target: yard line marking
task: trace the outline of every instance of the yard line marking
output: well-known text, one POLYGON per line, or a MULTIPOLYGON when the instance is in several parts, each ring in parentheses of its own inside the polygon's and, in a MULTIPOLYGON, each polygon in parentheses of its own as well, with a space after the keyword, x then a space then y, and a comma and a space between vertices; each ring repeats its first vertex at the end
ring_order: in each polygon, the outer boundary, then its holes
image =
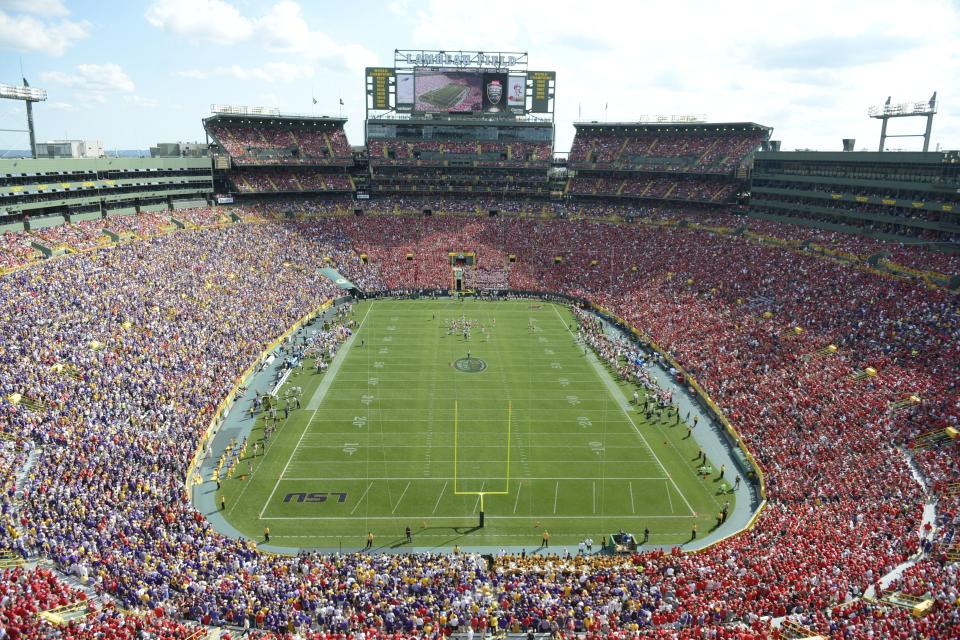
POLYGON ((629 484, 630 495, 631 507, 632 513, 636 513, 634 500, 634 496, 632 484, 632 480, 629 484))
POLYGON ((553 509, 553 513, 556 514, 558 497, 559 484, 558 480, 555 487, 555 493, 553 509))
POLYGON ((373 482, 370 482, 364 492, 351 512, 351 517, 355 513, 357 509, 362 503, 368 492, 372 486, 373 482))
POLYGON ((518 484, 518 486, 517 493, 514 506, 513 509, 513 513, 516 513, 517 508, 519 500, 520 490, 522 486, 522 482, 518 484))
POLYGON ((391 513, 395 513, 396 511, 411 483, 412 482, 408 481, 405 487, 391 513))
POLYGON ((595 480, 592 484, 593 488, 593 512, 595 515, 596 511, 596 483, 595 480))
POLYGON ((439 505, 444 492, 449 482, 445 482, 437 499, 434 509, 433 508, 432 514, 435 514, 439 505))
POLYGON ((671 513, 675 513, 674 507, 673 504, 669 485, 665 481, 665 486, 671 511, 671 513))
MULTIPOLYGON (((647 448, 648 448, 667 479, 673 484, 674 488, 686 505, 691 514, 696 513, 672 477, 667 471, 662 462, 650 446, 649 443, 641 431, 637 426, 629 412, 624 405, 625 400, 622 395, 619 388, 615 386, 610 378, 598 363, 595 357, 591 357, 590 361, 599 377, 606 386, 613 400, 617 404, 647 448)), ((562 325, 566 327, 565 323, 557 310, 555 305, 552 306, 556 316, 562 325)), ((576 337, 568 327, 567 330, 576 340, 576 337)))

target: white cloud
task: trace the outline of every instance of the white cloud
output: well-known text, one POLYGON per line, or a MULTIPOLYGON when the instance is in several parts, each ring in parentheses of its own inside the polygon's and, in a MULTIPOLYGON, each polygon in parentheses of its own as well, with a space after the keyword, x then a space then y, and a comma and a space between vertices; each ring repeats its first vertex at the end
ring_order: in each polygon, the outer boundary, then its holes
POLYGON ((105 64, 85 64, 77 65, 75 71, 70 73, 58 71, 46 72, 41 73, 41 80, 46 83, 76 88, 96 94, 117 93, 132 93, 136 90, 134 83, 120 66, 114 63, 105 64))
POLYGON ((248 18, 244 17, 236 7, 222 0, 155 0, 146 11, 145 17, 152 26, 195 41, 207 41, 219 44, 231 44, 241 42, 249 38, 253 31, 253 24, 248 18))
POLYGON ((133 94, 131 95, 125 95, 123 98, 124 102, 131 105, 139 107, 152 109, 161 106, 158 100, 141 96, 137 94, 133 94))
POLYGON ((305 78, 312 78, 314 74, 313 70, 309 65, 280 62, 268 62, 259 66, 251 67, 238 65, 222 66, 208 71, 193 69, 176 72, 177 76, 190 79, 205 80, 214 76, 228 77, 240 80, 258 80, 266 82, 293 82, 305 78))
MULTIPOLYGON (((195 41, 207 41, 219 44, 235 44, 246 42, 260 44, 268 51, 276 53, 295 54, 328 69, 353 73, 361 72, 365 66, 376 64, 376 55, 364 46, 339 43, 322 31, 312 29, 304 17, 301 5, 291 0, 282 0, 271 6, 267 12, 258 17, 250 18, 243 16, 237 8, 222 0, 156 0, 146 11, 146 19, 151 25, 195 41)), ((184 73, 193 74, 182 77, 198 78, 198 72, 192 70, 184 73)))
POLYGON ((394 0, 389 2, 387 6, 388 10, 399 16, 407 16, 410 4, 410 0, 394 0))
POLYGON ((185 78, 197 80, 204 80, 208 78, 210 74, 204 71, 195 69, 194 69, 175 72, 174 75, 185 78))
POLYGON ((69 15, 69 11, 60 0, 0 0, 0 8, 14 12, 27 13, 31 13, 43 16, 56 17, 64 17, 69 15))
POLYGON ((19 51, 43 53, 54 56, 60 56, 73 44, 88 37, 90 28, 90 22, 63 19, 55 21, 39 19, 29 15, 19 14, 10 14, 0 10, 0 49, 10 49, 19 51))
POLYGON ((79 110, 77 106, 73 104, 64 102, 46 102, 43 106, 47 109, 55 110, 56 111, 73 112, 79 110))
MULTIPOLYGON (((443 49, 453 46, 476 50, 529 51, 529 68, 557 70, 556 149, 569 150, 574 131, 570 123, 581 118, 585 120, 635 121, 641 115, 705 113, 711 121, 753 121, 775 127, 774 138, 783 140, 784 148, 805 147, 840 149, 840 138, 855 137, 873 148, 880 125, 866 117, 866 107, 892 93, 895 101, 922 100, 938 88, 942 104, 960 101, 954 82, 960 69, 960 50, 955 41, 960 28, 958 7, 943 0, 917 0, 908 11, 888 0, 851 0, 841 3, 813 0, 800 4, 750 1, 739 4, 733 13, 727 5, 706 2, 668 3, 609 1, 586 6, 575 0, 529 0, 511 5, 509 16, 476 10, 473 3, 426 0, 410 6, 410 48, 443 49)), ((960 118, 942 110, 934 123, 934 139, 956 147, 960 118)))

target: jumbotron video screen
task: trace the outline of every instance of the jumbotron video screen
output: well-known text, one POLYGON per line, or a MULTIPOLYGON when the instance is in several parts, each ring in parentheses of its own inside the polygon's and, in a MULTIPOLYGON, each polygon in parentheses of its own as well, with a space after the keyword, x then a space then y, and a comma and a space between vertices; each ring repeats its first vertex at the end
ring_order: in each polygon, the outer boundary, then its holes
POLYGON ((438 70, 426 68, 417 68, 413 74, 414 86, 413 110, 419 112, 468 112, 481 111, 494 113, 512 108, 523 109, 524 103, 523 85, 521 79, 517 79, 516 90, 510 90, 510 79, 507 73, 438 70))
POLYGON ((369 108, 377 110, 393 110, 403 113, 478 113, 514 115, 525 115, 529 113, 552 113, 555 73, 551 72, 484 68, 471 69, 439 67, 387 68, 367 68, 366 79, 369 108))

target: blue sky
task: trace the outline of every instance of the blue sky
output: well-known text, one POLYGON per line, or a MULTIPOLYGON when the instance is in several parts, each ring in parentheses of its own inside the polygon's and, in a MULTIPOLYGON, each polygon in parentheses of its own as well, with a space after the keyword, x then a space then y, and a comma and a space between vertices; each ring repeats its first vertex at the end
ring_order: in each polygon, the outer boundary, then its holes
MULTIPOLYGON (((338 115, 342 97, 351 143, 362 144, 364 66, 391 64, 394 48, 529 51, 530 68, 557 71, 557 150, 569 150, 575 120, 635 121, 643 114, 705 114, 710 121, 753 121, 772 126, 785 148, 840 149, 840 138, 857 137, 857 147, 876 148, 880 123, 866 118, 866 108, 892 95, 894 102, 925 100, 937 89, 942 107, 934 122, 933 143, 947 149, 960 147, 960 15, 960 2, 945 0, 902 2, 675 2, 671 3, 534 0, 513 4, 491 3, 485 12, 474 2, 390 0, 385 2, 204 0, 0 0, 0 82, 19 83, 20 63, 32 85, 48 89, 50 99, 34 109, 38 140, 66 137, 100 139, 110 148, 146 148, 155 142, 204 140, 201 120, 215 103, 278 107, 282 112, 338 115)), ((23 105, 0 100, 0 129, 24 127, 23 105)), ((0 132, 0 148, 27 148, 24 134, 0 132)), ((922 121, 892 124, 893 133, 922 128, 922 121)), ((890 146, 916 149, 920 141, 901 138, 890 146)))

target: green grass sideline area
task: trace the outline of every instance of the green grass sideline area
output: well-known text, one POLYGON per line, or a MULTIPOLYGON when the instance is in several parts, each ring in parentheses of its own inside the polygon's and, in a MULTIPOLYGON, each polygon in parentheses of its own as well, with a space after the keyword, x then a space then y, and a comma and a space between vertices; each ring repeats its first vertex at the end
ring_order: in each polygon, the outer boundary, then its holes
MULTIPOLYGON (((717 511, 735 496, 720 493, 716 474, 704 479, 697 475, 698 445, 674 416, 647 421, 642 412, 624 406, 623 398, 632 396, 633 388, 618 381, 620 394, 612 394, 606 375, 575 337, 574 319, 568 308, 538 301, 379 300, 357 304, 352 314, 359 328, 336 373, 315 373, 310 363, 287 384, 303 387, 303 408, 292 412, 275 432, 264 454, 254 456, 250 446, 233 477, 222 482, 227 521, 251 539, 263 542, 264 528, 269 526, 272 545, 308 548, 357 548, 373 531, 375 548, 481 546, 535 549, 541 545, 544 530, 549 531, 551 550, 575 549, 579 541, 591 536, 597 550, 604 535, 622 529, 641 536, 645 527, 651 529, 650 543, 668 545, 689 541, 694 523, 703 536, 715 526, 717 511), (485 527, 479 530, 480 493, 484 493, 485 527), (413 531, 413 544, 404 541, 407 526, 413 531)), ((263 438, 263 418, 258 417, 249 442, 263 438)))

